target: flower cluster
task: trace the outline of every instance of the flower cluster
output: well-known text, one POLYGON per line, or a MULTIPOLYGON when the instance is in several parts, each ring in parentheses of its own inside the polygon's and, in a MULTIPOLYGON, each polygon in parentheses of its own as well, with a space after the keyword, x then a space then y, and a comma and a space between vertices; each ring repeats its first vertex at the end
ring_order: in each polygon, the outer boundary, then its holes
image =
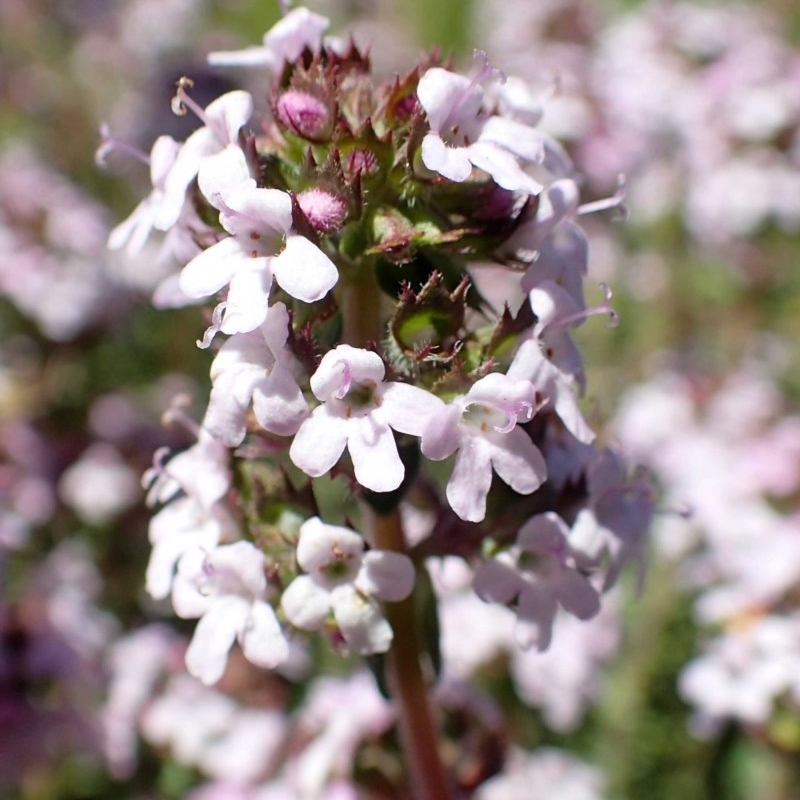
POLYGON ((767 736, 779 736, 779 708, 797 709, 800 704, 800 685, 797 680, 800 650, 796 588, 800 574, 800 546, 797 535, 797 492, 800 485, 800 417, 786 411, 766 365, 749 362, 716 387, 666 372, 628 392, 615 422, 620 438, 650 467, 665 491, 665 504, 690 510, 689 524, 666 516, 654 529, 657 544, 671 560, 681 558, 679 575, 685 588, 695 593, 694 615, 707 634, 700 653, 683 668, 679 682, 680 693, 697 711, 697 730, 708 735, 729 718, 764 730, 767 736))
MULTIPOLYGON (((328 20, 300 7, 286 14, 255 49, 211 54, 212 64, 256 67, 264 74, 265 107, 245 90, 232 90, 203 107, 196 103, 190 78, 181 79, 172 105, 176 114, 196 116, 200 126, 183 142, 160 136, 150 153, 152 192, 112 234, 110 244, 136 252, 158 231, 182 267, 157 290, 157 305, 209 302, 206 333, 197 335, 200 348, 214 348, 210 397, 192 447, 174 456, 160 451, 147 477, 150 504, 162 506, 151 520, 147 589, 155 600, 170 598, 178 617, 199 620, 185 657, 189 673, 209 685, 224 679, 233 645, 256 668, 287 670, 314 632, 323 632, 337 651, 363 656, 393 652, 398 624, 431 556, 458 556, 474 573, 474 591, 483 601, 505 605, 515 614, 518 645, 545 650, 553 638, 557 609, 584 621, 593 618, 626 561, 641 562, 653 502, 646 482, 629 474, 617 455, 599 447, 579 401, 587 380, 573 331, 593 314, 616 320, 606 286, 595 306, 585 300, 589 243, 576 219, 622 205, 621 190, 607 200, 580 205, 579 178, 562 146, 536 126, 541 113, 531 98, 523 110, 513 85, 478 51, 475 70, 462 76, 433 54, 404 75, 380 82, 372 78, 369 57, 354 45, 323 37, 328 20), (424 518, 432 522, 413 532, 402 521, 424 518)), ((371 660, 380 682, 399 679, 383 673, 386 661, 371 660)), ((425 643, 432 664, 439 663, 432 642, 425 643)))

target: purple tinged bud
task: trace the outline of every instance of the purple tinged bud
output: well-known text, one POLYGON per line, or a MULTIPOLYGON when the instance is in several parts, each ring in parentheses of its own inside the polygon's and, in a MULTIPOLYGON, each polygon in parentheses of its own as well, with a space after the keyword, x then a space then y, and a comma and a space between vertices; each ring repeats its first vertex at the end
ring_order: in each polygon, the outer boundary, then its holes
POLYGON ((334 193, 318 188, 313 188, 300 193, 297 197, 298 204, 309 221, 316 231, 325 234, 338 230, 342 225, 347 215, 348 210, 345 201, 334 193))
POLYGON ((284 126, 304 138, 314 141, 320 141, 329 137, 331 117, 328 107, 323 101, 311 94, 295 90, 289 90, 281 95, 277 101, 275 108, 277 119, 284 126))
POLYGON ((344 159, 344 167, 346 172, 350 177, 360 173, 366 176, 373 174, 378 170, 379 165, 378 156, 372 151, 367 149, 360 148, 350 151, 344 159))

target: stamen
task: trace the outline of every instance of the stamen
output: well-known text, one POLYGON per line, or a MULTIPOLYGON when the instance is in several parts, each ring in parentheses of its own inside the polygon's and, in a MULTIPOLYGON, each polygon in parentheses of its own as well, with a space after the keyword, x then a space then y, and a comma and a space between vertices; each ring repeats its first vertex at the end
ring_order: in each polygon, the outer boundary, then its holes
POLYGON ((139 149, 127 143, 117 139, 111 135, 110 128, 107 123, 103 123, 100 127, 101 143, 98 147, 95 153, 95 162, 98 167, 103 167, 107 166, 107 158, 109 154, 115 150, 121 151, 140 161, 146 165, 150 166, 150 157, 145 153, 139 149))
POLYGON ((163 446, 156 449, 153 455, 152 466, 147 469, 143 474, 141 479, 142 489, 149 489, 159 476, 165 474, 165 465, 171 452, 170 447, 163 446))
POLYGON ((190 109, 206 127, 214 133, 221 143, 227 143, 227 134, 215 122, 210 119, 203 108, 188 94, 187 89, 191 89, 194 84, 193 80, 183 75, 178 81, 176 93, 171 102, 171 109, 174 114, 178 116, 185 116, 190 109))
POLYGON ((624 221, 628 215, 628 210, 624 203, 626 184, 626 178, 621 173, 618 177, 617 188, 614 194, 610 197, 578 206, 577 214, 582 215, 600 212, 607 210, 616 209, 619 213, 619 217, 618 221, 624 221))
POLYGON ((474 49, 473 54, 474 58, 483 60, 483 64, 482 68, 473 80, 473 85, 476 80, 482 80, 491 78, 498 80, 502 83, 506 82, 507 78, 506 74, 498 68, 491 65, 487 54, 484 50, 478 49, 474 49))
POLYGON ((499 433, 509 433, 517 425, 519 414, 525 412, 525 421, 529 421, 533 415, 533 408, 532 404, 526 401, 519 401, 508 406, 498 406, 498 409, 507 414, 507 421, 505 425, 501 426, 493 426, 495 431, 499 433))
POLYGON ((200 425, 186 412, 186 408, 191 404, 191 397, 185 393, 181 393, 172 398, 170 407, 163 413, 161 419, 162 424, 166 427, 174 425, 178 425, 182 427, 196 438, 199 438, 201 431, 200 425))
POLYGON ((546 327, 549 327, 555 324, 562 327, 580 322, 591 316, 604 314, 610 317, 608 327, 614 327, 619 324, 619 317, 617 313, 609 304, 613 295, 609 286, 601 282, 600 287, 604 293, 604 299, 602 303, 587 308, 577 312, 552 319, 546 327))

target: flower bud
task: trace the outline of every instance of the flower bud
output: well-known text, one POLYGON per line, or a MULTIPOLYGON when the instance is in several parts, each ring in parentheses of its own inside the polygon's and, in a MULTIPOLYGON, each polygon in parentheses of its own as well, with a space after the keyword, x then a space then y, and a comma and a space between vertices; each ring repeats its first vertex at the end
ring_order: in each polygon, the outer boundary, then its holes
POLYGON ((347 205, 341 197, 329 191, 317 187, 301 192, 297 197, 298 204, 310 223, 317 232, 325 234, 338 230, 342 225, 348 213, 347 205))
POLYGON ((327 105, 319 98, 309 93, 296 90, 288 90, 278 98, 275 107, 276 118, 282 125, 302 137, 314 141, 322 141, 330 137, 331 129, 331 114, 327 105))
POLYGON ((348 176, 354 176, 357 174, 368 176, 374 174, 379 169, 379 161, 377 155, 371 150, 361 148, 357 148, 349 152, 343 160, 343 164, 345 171, 348 176))

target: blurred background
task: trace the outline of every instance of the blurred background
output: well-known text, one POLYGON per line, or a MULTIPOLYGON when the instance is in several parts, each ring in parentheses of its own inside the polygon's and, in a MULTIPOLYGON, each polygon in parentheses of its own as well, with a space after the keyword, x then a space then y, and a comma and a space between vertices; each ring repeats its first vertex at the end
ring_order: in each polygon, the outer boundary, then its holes
MULTIPOLYGON (((564 142, 582 180, 582 202, 608 197, 625 175, 627 220, 608 212, 581 218, 590 239, 590 286, 609 283, 622 322, 617 329, 591 319, 577 333, 589 371, 585 409, 597 428, 653 476, 660 493, 649 570, 640 596, 631 575, 601 619, 564 629, 546 655, 474 654, 470 676, 497 696, 518 739, 530 748, 555 747, 596 769, 596 791, 569 798, 727 800, 800 798, 800 175, 800 11, 794 2, 597 2, 593 0, 321 0, 308 6, 332 19, 331 31, 369 47, 378 74, 405 73, 433 46, 467 70, 477 46, 508 76, 520 76, 545 98, 542 126, 564 142)), ((0 0, 0 794, 2 799, 199 798, 204 782, 230 780, 235 746, 215 727, 216 756, 164 728, 166 685, 180 670, 185 631, 143 592, 149 519, 139 482, 157 447, 189 445, 192 432, 161 420, 177 394, 198 417, 208 392, 208 355, 195 347, 197 309, 154 308, 151 299, 174 269, 151 244, 135 257, 107 249, 108 234, 149 191, 149 170, 134 151, 148 152, 159 133, 185 138, 193 123, 170 112, 176 79, 189 74, 201 105, 236 85, 254 86, 254 75, 208 68, 205 53, 255 44, 280 15, 276 2, 253 0, 0 0), (94 162, 101 124, 132 150, 115 149, 102 169, 94 162)), ((238 688, 236 713, 270 706, 262 696, 238 688)))

